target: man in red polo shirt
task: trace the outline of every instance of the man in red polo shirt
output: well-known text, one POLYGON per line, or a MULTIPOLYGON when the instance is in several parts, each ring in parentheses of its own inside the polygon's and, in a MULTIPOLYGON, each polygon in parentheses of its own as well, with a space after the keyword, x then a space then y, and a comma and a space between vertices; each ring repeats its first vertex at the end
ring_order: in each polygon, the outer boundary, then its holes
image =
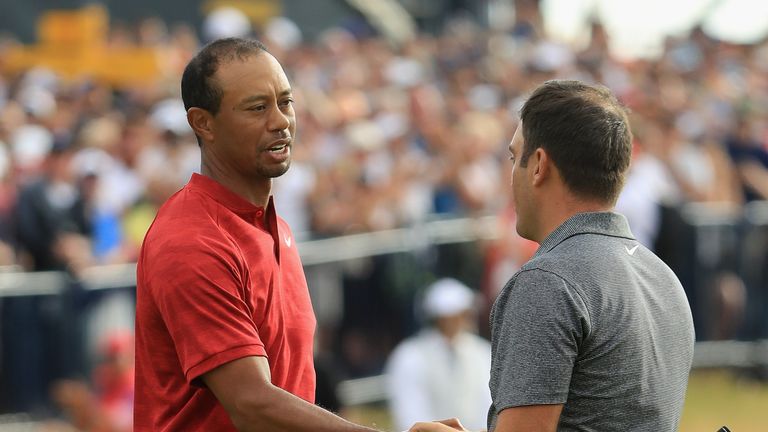
POLYGON ((281 65, 257 40, 225 39, 208 44, 185 68, 181 86, 188 119, 201 147, 202 175, 196 175, 162 206, 144 241, 137 271, 135 431, 373 431, 349 422, 313 405, 315 382, 312 348, 315 320, 296 244, 288 226, 276 213, 271 196, 272 179, 285 173, 289 167, 296 126, 291 88, 281 65))

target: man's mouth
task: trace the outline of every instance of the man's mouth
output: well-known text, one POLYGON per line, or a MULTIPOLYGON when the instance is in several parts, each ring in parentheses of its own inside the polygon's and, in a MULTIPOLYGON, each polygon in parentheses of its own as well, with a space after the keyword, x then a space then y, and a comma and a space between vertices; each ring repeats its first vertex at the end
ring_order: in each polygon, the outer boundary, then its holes
POLYGON ((278 153, 285 151, 286 147, 290 146, 291 140, 289 139, 282 139, 275 142, 267 149, 269 152, 278 153))

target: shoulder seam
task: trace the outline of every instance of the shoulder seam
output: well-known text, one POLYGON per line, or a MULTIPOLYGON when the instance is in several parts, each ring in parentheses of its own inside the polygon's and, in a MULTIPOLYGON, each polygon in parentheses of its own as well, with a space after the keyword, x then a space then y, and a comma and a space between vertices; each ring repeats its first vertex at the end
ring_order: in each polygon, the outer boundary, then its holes
POLYGON ((517 276, 523 273, 537 270, 546 273, 550 274, 556 277, 564 282, 568 286, 572 287, 579 299, 584 305, 587 316, 591 328, 592 325, 592 321, 590 312, 582 290, 578 285, 571 282, 556 272, 554 271, 545 269, 538 266, 532 266, 534 267, 521 269, 517 272, 513 278, 514 282, 512 288, 517 282, 517 276))

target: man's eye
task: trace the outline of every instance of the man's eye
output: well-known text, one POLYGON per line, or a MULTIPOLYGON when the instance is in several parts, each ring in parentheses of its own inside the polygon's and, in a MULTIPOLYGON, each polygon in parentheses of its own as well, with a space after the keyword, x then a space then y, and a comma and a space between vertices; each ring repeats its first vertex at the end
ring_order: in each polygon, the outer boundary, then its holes
POLYGON ((287 106, 293 104, 294 102, 294 100, 292 99, 287 99, 281 102, 281 103, 283 106, 287 106))
POLYGON ((253 106, 248 109, 251 111, 262 111, 267 108, 263 105, 256 105, 258 106, 253 106))

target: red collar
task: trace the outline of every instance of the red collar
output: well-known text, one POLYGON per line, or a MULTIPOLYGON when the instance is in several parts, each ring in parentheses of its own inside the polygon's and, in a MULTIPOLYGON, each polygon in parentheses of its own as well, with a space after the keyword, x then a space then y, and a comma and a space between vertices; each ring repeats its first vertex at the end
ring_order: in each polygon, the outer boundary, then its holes
MULTIPOLYGON (((239 195, 230 190, 223 185, 211 178, 194 172, 189 182, 189 186, 206 194, 219 203, 229 209, 246 219, 252 219, 253 216, 265 211, 264 207, 255 205, 239 195)), ((269 214, 275 212, 273 198, 270 194, 266 210, 269 214)))

